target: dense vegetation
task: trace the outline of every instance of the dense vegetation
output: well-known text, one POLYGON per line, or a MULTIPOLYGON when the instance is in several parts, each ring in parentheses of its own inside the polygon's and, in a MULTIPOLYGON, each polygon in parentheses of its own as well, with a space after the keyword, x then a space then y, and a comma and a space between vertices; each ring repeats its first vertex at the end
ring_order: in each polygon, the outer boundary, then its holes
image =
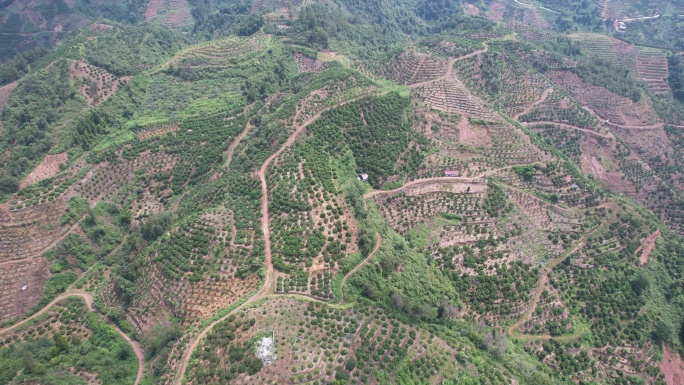
POLYGON ((148 69, 166 59, 179 50, 186 41, 181 35, 162 27, 152 24, 143 24, 135 27, 119 28, 113 28, 104 32, 96 39, 88 41, 84 44, 85 59, 94 65, 101 67, 118 76, 140 74, 143 70, 148 69))
POLYGON ((52 129, 52 125, 66 116, 82 109, 85 103, 69 83, 70 71, 68 61, 59 61, 46 70, 31 75, 21 81, 3 111, 2 117, 5 127, 2 133, 2 146, 4 150, 9 152, 10 156, 3 161, 1 165, 5 174, 18 177, 24 174, 32 163, 39 159, 49 151, 55 143, 52 129))
POLYGON ((668 60, 669 70, 669 74, 668 81, 672 90, 673 97, 680 102, 684 102, 684 63, 680 56, 672 55, 668 60))
POLYGON ((3 37, 0 42, 0 63, 6 62, 0 70, 0 79, 7 81, 15 80, 18 75, 25 71, 25 65, 30 64, 44 54, 47 49, 54 48, 60 40, 72 37, 72 33, 90 21, 103 18, 131 23, 137 23, 144 20, 144 15, 148 2, 144 0, 131 0, 123 2, 102 2, 96 3, 86 0, 65 1, 61 0, 52 1, 40 0, 27 5, 19 7, 11 1, 3 1, 0 5, 0 16, 4 21, 0 28, 0 32, 3 37))
MULTIPOLYGON (((142 344, 145 383, 171 384, 179 374, 190 384, 230 382, 511 384, 664 383, 659 367, 663 349, 684 352, 683 289, 682 121, 677 115, 684 98, 684 65, 678 56, 609 39, 600 6, 590 1, 537 0, 533 5, 479 1, 340 0, 303 2, 292 0, 235 1, 194 0, 151 23, 143 22, 149 2, 138 0, 108 4, 79 1, 33 4, 50 23, 68 15, 101 20, 55 38, 67 38, 53 50, 22 40, 24 34, 44 34, 16 13, 0 13, 0 32, 21 43, 0 66, 0 85, 19 80, 2 107, 0 178, 3 220, 0 227, 0 320, 12 329, 0 331, 0 383, 130 383, 135 373, 135 353, 118 334, 123 332, 142 344), (17 328, 9 326, 39 311, 60 295, 93 297, 95 310, 90 312, 79 298, 69 298, 17 328), (257 345, 274 337, 275 364, 255 356, 257 345), (194 27, 174 25, 174 17, 190 10, 194 27)), ((644 22, 642 39, 675 41, 644 22)), ((641 1, 628 11, 650 9, 641 1)))
POLYGON ((642 96, 642 92, 641 88, 637 82, 629 76, 629 69, 625 68, 618 68, 608 62, 598 59, 588 62, 582 62, 576 67, 572 71, 585 81, 592 84, 605 87, 609 90, 615 93, 629 98, 635 102, 639 102, 642 96))
POLYGON ((69 299, 60 302, 52 308, 58 311, 53 316, 45 318, 40 322, 27 325, 24 329, 25 334, 20 337, 7 338, 0 346, 0 360, 2 369, 0 376, 0 382, 20 381, 30 383, 77 384, 87 384, 86 380, 75 373, 87 373, 96 376, 105 384, 119 384, 123 381, 130 382, 136 377, 136 359, 131 348, 114 330, 96 314, 88 313, 85 305, 81 299, 69 299))

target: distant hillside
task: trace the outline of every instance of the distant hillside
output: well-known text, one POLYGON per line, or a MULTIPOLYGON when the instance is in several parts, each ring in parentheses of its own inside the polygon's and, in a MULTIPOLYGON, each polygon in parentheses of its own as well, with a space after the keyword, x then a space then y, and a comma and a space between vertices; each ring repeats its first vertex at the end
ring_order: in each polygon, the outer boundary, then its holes
POLYGON ((512 385, 681 385, 684 375, 684 70, 677 33, 679 1, 629 0, 209 0, 91 1, 2 1, 2 27, 21 44, 0 68, 0 384, 199 385, 212 384, 365 385, 369 384, 512 385))

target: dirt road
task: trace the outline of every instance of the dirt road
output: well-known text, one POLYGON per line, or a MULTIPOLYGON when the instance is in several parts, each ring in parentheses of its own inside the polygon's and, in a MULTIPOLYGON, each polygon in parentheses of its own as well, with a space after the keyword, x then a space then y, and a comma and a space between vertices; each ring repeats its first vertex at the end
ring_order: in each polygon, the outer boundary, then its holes
POLYGON ((561 340, 570 340, 579 337, 583 331, 579 329, 571 336, 565 336, 553 337, 549 335, 526 335, 517 331, 530 317, 535 310, 542 294, 544 286, 549 280, 548 275, 553 269, 556 266, 568 257, 580 249, 584 245, 588 238, 594 234, 598 229, 602 228, 603 224, 599 224, 585 235, 569 250, 552 260, 543 268, 534 292, 527 308, 519 320, 510 326, 507 330, 507 334, 512 337, 529 340, 547 340, 553 338, 561 340))
POLYGON ((464 60, 477 55, 488 52, 488 46, 486 42, 483 42, 484 49, 478 50, 460 57, 456 58, 450 58, 447 64, 447 71, 441 76, 435 79, 420 82, 408 85, 409 88, 418 88, 425 85, 441 81, 450 78, 453 72, 453 68, 455 63, 459 61, 464 60))
MULTIPOLYGON (((406 184, 398 188, 391 190, 372 190, 364 195, 364 200, 375 196, 393 194, 411 187, 415 187, 427 184, 432 184, 440 182, 445 183, 452 183, 456 182, 461 183, 485 183, 482 179, 485 173, 472 177, 437 177, 421 179, 417 179, 406 184)), ((500 169, 494 170, 499 172, 500 169)))
POLYGON ((341 297, 341 302, 345 301, 344 300, 344 294, 343 289, 346 282, 349 277, 355 273, 362 267, 368 263, 375 255, 379 250, 382 245, 382 238, 379 233, 376 232, 376 244, 374 248, 370 254, 360 263, 344 276, 340 285, 341 297))
MULTIPOLYGON (((321 114, 329 110, 353 102, 368 95, 361 95, 322 110, 304 122, 296 126, 294 131, 277 151, 267 158, 259 170, 258 175, 261 183, 262 195, 261 203, 262 229, 264 237, 265 251, 265 260, 266 272, 263 285, 255 294, 242 304, 219 319, 213 322, 200 332, 188 345, 184 352, 174 379, 173 384, 180 385, 186 373, 188 364, 195 349, 203 338, 219 323, 253 303, 267 296, 279 296, 277 295, 272 295, 272 287, 274 279, 274 270, 272 262, 272 252, 270 234, 270 219, 268 211, 269 202, 268 199, 268 187, 266 177, 269 165, 286 149, 291 146, 306 128, 309 125, 319 118, 321 114)), ((297 122, 302 111, 298 110, 295 115, 293 121, 297 122)))
POLYGON ((519 117, 525 115, 529 113, 536 107, 543 103, 554 90, 553 87, 548 87, 543 93, 539 100, 536 101, 530 105, 523 111, 517 114, 512 119, 518 121, 519 117))
POLYGON ((588 134, 609 139, 614 139, 614 135, 611 133, 604 134, 599 132, 584 128, 568 124, 549 121, 535 121, 537 122, 521 123, 527 127, 533 127, 539 125, 555 125, 560 127, 567 128, 587 133, 588 134))

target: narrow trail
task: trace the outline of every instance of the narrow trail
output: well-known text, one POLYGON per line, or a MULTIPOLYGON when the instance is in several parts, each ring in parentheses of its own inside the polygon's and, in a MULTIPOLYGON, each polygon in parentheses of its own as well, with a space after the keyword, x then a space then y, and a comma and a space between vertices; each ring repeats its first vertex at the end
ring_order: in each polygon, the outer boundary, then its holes
POLYGON ((73 233, 78 227, 84 219, 85 215, 80 219, 62 235, 50 243, 34 256, 23 258, 13 259, 7 260, 0 262, 0 266, 16 263, 20 261, 25 261, 34 259, 40 256, 45 252, 53 247, 60 242, 66 239, 66 237, 73 233))
MULTIPOLYGON (((605 123, 610 127, 614 127, 633 130, 650 130, 662 128, 665 126, 665 123, 656 123, 649 125, 645 126, 627 125, 622 125, 610 122, 605 123)), ((594 114, 597 116, 599 115, 594 114)))
MULTIPOLYGON (((623 125, 611 122, 604 117, 603 117, 587 104, 583 104, 572 98, 574 100, 582 106, 586 110, 595 117, 601 122, 605 123, 609 128, 614 127, 626 129, 638 129, 649 130, 663 128, 665 125, 665 123, 661 122, 654 123, 649 125, 623 125)), ((546 80, 550 81, 547 77, 546 80)))
POLYGON ((534 121, 536 122, 520 123, 527 127, 532 127, 540 125, 554 125, 579 131, 584 132, 588 134, 609 139, 615 139, 614 135, 611 133, 601 133, 588 129, 568 124, 555 122, 551 121, 534 121))
POLYGON ((186 191, 175 201, 172 207, 172 212, 173 212, 177 211, 180 204, 184 198, 188 193, 187 191, 186 191))
POLYGON ((606 20, 607 18, 606 16, 608 8, 608 1, 610 0, 604 0, 604 3, 601 14, 603 19, 606 20))
POLYGON ((244 128, 230 145, 226 152, 226 162, 223 168, 228 168, 232 161, 234 151, 237 146, 251 129, 254 127, 251 122, 249 119, 244 128))
MULTIPOLYGON (((439 182, 443 182, 447 183, 451 182, 468 183, 474 183, 481 180, 485 173, 472 177, 437 177, 421 179, 417 179, 406 184, 398 188, 391 190, 373 190, 367 193, 363 196, 364 200, 380 195, 384 195, 396 193, 408 188, 428 184, 433 184, 439 182)), ((503 169, 497 169, 494 171, 499 171, 503 169)))
POLYGON ((554 90, 553 87, 548 87, 543 93, 539 100, 536 101, 525 109, 525 110, 520 113, 516 114, 512 119, 518 121, 519 117, 527 114, 531 112, 534 108, 543 103, 554 90))
POLYGON ((486 171, 470 177, 434 177, 421 179, 417 179, 405 184, 402 186, 392 190, 372 190, 363 195, 363 199, 364 207, 367 211, 367 198, 369 198, 380 195, 384 195, 396 193, 408 188, 437 183, 441 182, 444 183, 468 183, 477 184, 484 183, 484 178, 494 175, 499 172, 512 169, 514 167, 528 165, 531 163, 523 163, 521 164, 515 164, 486 171))
POLYGON ((535 310, 542 294, 544 286, 549 280, 548 275, 552 270, 556 266, 583 246, 589 237, 593 235, 597 230, 603 227, 603 223, 596 226, 596 227, 579 239, 577 243, 569 250, 552 260, 543 268, 534 292, 527 308, 520 318, 507 329, 507 334, 514 338, 529 340, 547 340, 552 338, 562 340, 569 340, 577 338, 583 331, 579 329, 572 335, 566 336, 553 337, 549 335, 533 335, 523 334, 517 331, 531 316, 535 310))
POLYGON ((654 19, 658 18, 662 15, 653 15, 655 16, 645 17, 632 18, 624 19, 619 19, 619 21, 626 22, 637 21, 641 20, 654 19))
POLYGON ((657 239, 663 234, 659 231, 661 230, 657 230, 644 239, 639 247, 634 253, 639 254, 641 251, 640 259, 640 263, 643 267, 648 263, 648 259, 651 253, 655 247, 657 239))
POLYGON ((349 277, 355 273, 362 267, 368 263, 378 252, 382 245, 382 238, 378 232, 376 232, 376 244, 374 248, 370 254, 360 263, 344 276, 340 285, 341 297, 341 302, 344 302, 344 293, 343 289, 346 282, 349 277))
POLYGON ((542 294, 544 286, 549 280, 548 275, 551 270, 568 256, 577 251, 581 247, 583 246, 586 240, 586 236, 581 240, 571 249, 560 256, 553 260, 544 268, 536 286, 533 296, 521 318, 509 327, 507 331, 509 335, 518 338, 530 338, 534 339, 540 336, 533 335, 535 336, 525 335, 518 332, 519 327, 527 321, 535 310, 542 294))
MULTIPOLYGON (((316 120, 325 112, 331 109, 350 103, 367 96, 366 94, 353 98, 324 109, 320 111, 302 123, 296 126, 295 130, 288 138, 284 144, 263 163, 258 173, 261 184, 262 192, 261 209, 262 221, 262 230, 264 238, 265 250, 265 258, 266 272, 263 285, 256 293, 242 304, 207 326, 189 343, 184 352, 173 382, 174 385, 181 385, 186 373, 188 365, 194 351, 199 344, 203 337, 207 335, 217 324, 223 321, 233 314, 245 308, 253 303, 266 297, 276 297, 281 295, 273 295, 272 290, 274 278, 274 270, 272 260, 272 256, 270 234, 270 219, 268 211, 268 187, 266 179, 266 175, 268 168, 272 161, 276 158, 286 149, 291 146, 305 129, 316 120)), ((292 121, 297 122, 302 111, 298 109, 292 121)))
MULTIPOLYGON (((234 151, 237 146, 251 129, 255 127, 253 125, 250 120, 248 116, 247 122, 244 128, 233 141, 228 148, 226 152, 226 162, 224 166, 227 169, 231 164, 234 151)), ((253 103, 243 108, 243 113, 246 114, 253 107, 255 103, 253 103)))
POLYGON ((280 293, 268 295, 264 297, 266 299, 289 298, 326 305, 327 306, 334 309, 347 309, 353 306, 353 303, 343 303, 335 304, 313 297, 314 296, 298 293, 280 293))
POLYGON ((144 366, 144 354, 139 344, 127 335, 115 324, 98 311, 93 305, 93 298, 92 294, 84 292, 69 292, 60 295, 39 311, 31 316, 9 327, 0 330, 0 335, 10 332, 20 327, 30 321, 44 314, 53 306, 57 303, 65 299, 72 297, 81 297, 86 303, 88 311, 96 313, 106 322, 115 329, 120 336, 125 340, 126 340, 133 350, 138 360, 138 369, 134 385, 138 385, 143 376, 144 366))
POLYGON ((489 48, 487 42, 483 42, 484 49, 478 50, 466 55, 455 58, 449 58, 447 65, 447 71, 442 75, 435 79, 420 82, 408 85, 410 89, 417 88, 429 84, 442 81, 451 77, 452 76, 454 64, 459 61, 467 59, 474 56, 482 54, 488 52, 489 48))
POLYGON ((559 12, 546 8, 542 6, 538 6, 531 4, 523 3, 517 0, 513 0, 516 1, 514 2, 525 7, 531 8, 535 8, 542 9, 555 14, 559 14, 559 12))

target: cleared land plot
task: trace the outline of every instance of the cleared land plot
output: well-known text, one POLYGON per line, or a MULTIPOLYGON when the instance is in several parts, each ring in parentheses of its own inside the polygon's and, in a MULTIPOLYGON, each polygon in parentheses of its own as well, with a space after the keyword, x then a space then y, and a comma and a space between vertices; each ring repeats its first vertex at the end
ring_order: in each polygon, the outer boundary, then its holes
POLYGON ((66 165, 68 158, 68 153, 61 153, 63 154, 47 155, 41 162, 20 184, 20 188, 23 188, 39 181, 51 178, 59 174, 61 165, 66 165))

